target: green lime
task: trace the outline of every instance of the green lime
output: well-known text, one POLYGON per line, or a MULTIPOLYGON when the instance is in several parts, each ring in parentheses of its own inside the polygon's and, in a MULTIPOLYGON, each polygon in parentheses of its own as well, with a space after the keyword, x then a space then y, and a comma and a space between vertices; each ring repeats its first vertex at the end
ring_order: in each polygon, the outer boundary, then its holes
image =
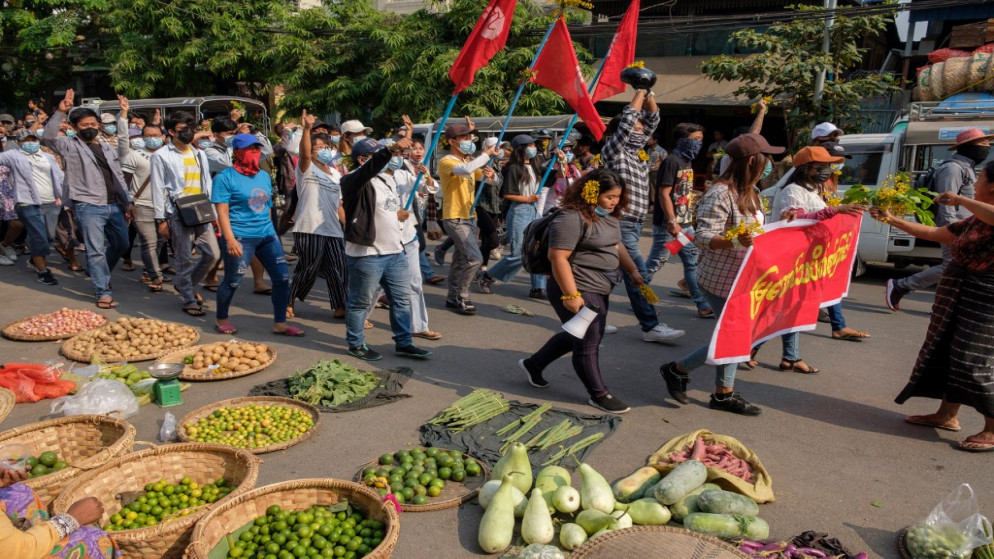
POLYGON ((51 451, 47 451, 42 453, 38 456, 38 463, 45 466, 50 468, 55 465, 58 460, 58 457, 56 453, 51 451))
POLYGON ((467 470, 459 469, 452 471, 451 478, 453 481, 460 482, 464 480, 466 476, 467 470))
POLYGON ((392 465, 394 462, 394 456, 391 454, 382 454, 379 459, 379 465, 392 465))
POLYGON ((426 495, 420 494, 415 496, 413 500, 413 504, 418 505, 424 505, 428 504, 428 499, 426 495))
POLYGON ((443 467, 438 470, 438 477, 442 480, 449 480, 451 477, 452 469, 448 467, 443 467))

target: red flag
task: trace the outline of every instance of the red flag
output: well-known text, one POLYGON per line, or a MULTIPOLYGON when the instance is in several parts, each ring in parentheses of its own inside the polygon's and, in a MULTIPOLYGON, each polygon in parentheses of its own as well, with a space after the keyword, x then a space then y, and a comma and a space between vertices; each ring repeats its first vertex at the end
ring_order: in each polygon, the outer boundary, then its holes
POLYGON ((581 73, 571 38, 564 20, 560 15, 544 48, 539 55, 533 68, 531 81, 558 93, 575 111, 598 140, 602 137, 606 127, 600 118, 589 96, 585 82, 581 73))
POLYGON ((449 77, 455 83, 454 95, 459 93, 473 83, 476 71, 487 65, 492 57, 504 47, 508 36, 517 0, 491 0, 490 4, 484 10, 449 72, 449 77))
POLYGON ((665 244, 665 248, 672 254, 677 254, 684 247, 692 243, 694 237, 681 231, 676 237, 675 239, 665 244))
POLYGON ((622 93, 626 90, 626 84, 620 81, 621 71, 634 62, 640 0, 633 0, 625 14, 614 37, 605 60, 599 81, 591 97, 594 102, 622 93))

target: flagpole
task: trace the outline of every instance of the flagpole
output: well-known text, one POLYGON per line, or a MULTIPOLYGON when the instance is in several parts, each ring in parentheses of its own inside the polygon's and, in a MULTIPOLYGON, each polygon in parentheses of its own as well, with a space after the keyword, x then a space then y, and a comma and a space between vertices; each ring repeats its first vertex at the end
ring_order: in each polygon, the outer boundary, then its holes
MULTIPOLYGON (((513 99, 497 140, 498 147, 502 141, 505 134, 511 118, 525 86, 530 80, 526 77, 522 79, 518 89, 513 99)), ((559 14, 557 14, 556 20, 551 24, 539 45, 533 59, 528 68, 529 73, 532 71, 538 60, 539 56, 543 50, 557 23, 559 18, 559 14)), ((475 194, 473 203, 470 210, 468 218, 472 220, 487 177, 483 177, 480 182, 475 194)), ((491 156, 485 167, 491 167, 495 160, 495 156, 491 156)))
MULTIPOLYGON (((436 130, 423 159, 422 163, 427 169, 430 165, 431 158, 443 132, 448 118, 453 110, 459 94, 455 93, 450 99, 441 119, 438 129, 436 130)), ((423 172, 419 171, 415 182, 408 199, 404 207, 405 210, 409 210, 412 204, 420 184, 423 177, 423 172)))

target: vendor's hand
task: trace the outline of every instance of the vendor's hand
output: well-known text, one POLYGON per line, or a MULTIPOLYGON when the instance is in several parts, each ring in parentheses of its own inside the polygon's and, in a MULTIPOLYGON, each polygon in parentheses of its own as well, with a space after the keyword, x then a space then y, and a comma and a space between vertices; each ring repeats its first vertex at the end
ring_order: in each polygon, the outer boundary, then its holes
POLYGON ((563 304, 565 308, 574 314, 578 313, 582 309, 585 304, 585 302, 582 297, 579 297, 571 299, 563 300, 563 304))
POLYGON ((68 514, 74 517, 81 526, 93 524, 97 522, 102 518, 104 511, 104 505, 95 497, 90 496, 80 500, 72 504, 67 511, 68 514))
POLYGON ((781 213, 780 219, 785 221, 790 222, 797 218, 799 211, 795 209, 789 209, 791 210, 786 210, 781 213))
POLYGON ((27 473, 17 470, 4 468, 0 468, 0 488, 4 488, 14 484, 22 482, 27 479, 27 473))
POLYGON ((160 237, 164 239, 170 239, 170 232, 169 227, 167 222, 162 222, 157 225, 157 231, 160 237))
POLYGON ((64 113, 67 113, 73 109, 74 103, 74 89, 68 89, 65 94, 64 99, 59 103, 58 110, 64 113))
POLYGON ((858 204, 842 204, 837 207, 837 211, 842 214, 854 216, 859 216, 866 211, 866 206, 858 204))
POLYGON ((667 223, 666 228, 669 233, 674 236, 678 235, 682 231, 682 227, 674 220, 672 220, 667 223))
POLYGON ((961 205, 961 201, 963 197, 956 193, 949 191, 951 192, 943 192, 934 198, 934 203, 947 206, 954 206, 961 205))
POLYGON ((894 217, 888 210, 881 208, 877 207, 873 207, 869 210, 871 217, 877 220, 886 223, 890 221, 894 217))
POLYGON ((410 216, 410 211, 402 209, 397 211, 397 216, 400 221, 406 221, 410 216))
POLYGON ((242 250, 242 245, 236 240, 234 239, 226 240, 228 254, 237 257, 241 257, 243 253, 242 250))
POLYGON ((747 233, 738 236, 739 243, 744 247, 751 247, 754 243, 754 239, 753 234, 747 233))

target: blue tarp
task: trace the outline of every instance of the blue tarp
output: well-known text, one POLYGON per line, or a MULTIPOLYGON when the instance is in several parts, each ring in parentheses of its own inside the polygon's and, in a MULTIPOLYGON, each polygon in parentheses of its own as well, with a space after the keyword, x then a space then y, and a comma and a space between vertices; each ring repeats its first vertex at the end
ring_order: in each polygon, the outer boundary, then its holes
POLYGON ((935 113, 942 113, 946 112, 955 113, 994 113, 994 95, 983 92, 966 92, 951 96, 939 103, 932 112, 935 113))

